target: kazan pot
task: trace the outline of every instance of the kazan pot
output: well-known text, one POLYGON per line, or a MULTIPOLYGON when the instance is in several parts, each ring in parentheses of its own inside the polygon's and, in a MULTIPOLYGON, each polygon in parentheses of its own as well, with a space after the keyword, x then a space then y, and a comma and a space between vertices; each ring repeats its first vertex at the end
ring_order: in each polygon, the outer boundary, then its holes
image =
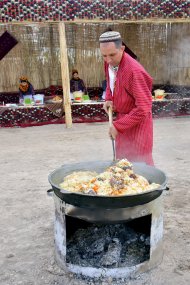
POLYGON ((48 177, 49 182, 53 188, 47 191, 49 192, 52 191, 62 200, 66 203, 75 206, 83 208, 87 208, 96 209, 98 208, 111 209, 132 207, 148 203, 157 198, 161 195, 164 190, 168 190, 167 183, 167 178, 164 172, 152 166, 147 165, 144 163, 133 163, 133 169, 135 174, 138 174, 146 178, 150 183, 154 182, 160 185, 159 187, 153 190, 132 195, 114 196, 107 196, 93 195, 78 193, 74 193, 63 189, 59 186, 63 181, 65 176, 70 174, 75 171, 95 171, 99 173, 103 172, 109 166, 113 165, 113 162, 109 161, 91 161, 89 162, 78 163, 65 165, 53 171, 48 177))

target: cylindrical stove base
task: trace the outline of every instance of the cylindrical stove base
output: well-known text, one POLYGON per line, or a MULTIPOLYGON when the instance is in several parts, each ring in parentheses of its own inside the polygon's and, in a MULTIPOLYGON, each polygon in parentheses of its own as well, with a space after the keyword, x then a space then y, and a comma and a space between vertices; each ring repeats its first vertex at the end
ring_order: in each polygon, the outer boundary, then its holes
POLYGON ((105 225, 106 221, 111 224, 118 222, 118 218, 120 213, 122 215, 119 220, 124 222, 149 215, 151 215, 150 240, 150 258, 144 262, 130 267, 105 268, 85 267, 79 265, 66 263, 66 215, 76 218, 80 218, 93 223, 97 222, 93 214, 90 218, 88 209, 86 213, 84 209, 77 208, 71 205, 66 204, 58 197, 54 193, 55 211, 55 221, 54 225, 55 229, 55 257, 58 264, 62 269, 78 274, 91 277, 102 277, 127 278, 135 275, 141 273, 145 272, 158 265, 162 261, 163 253, 163 212, 162 195, 157 198, 149 203, 142 205, 130 208, 122 209, 103 209, 104 213, 103 212, 98 215, 98 222, 100 222, 100 217, 101 215, 105 217, 103 222, 105 225), (117 221, 113 219, 114 215, 116 217, 117 221), (110 222, 109 217, 113 217, 110 222))

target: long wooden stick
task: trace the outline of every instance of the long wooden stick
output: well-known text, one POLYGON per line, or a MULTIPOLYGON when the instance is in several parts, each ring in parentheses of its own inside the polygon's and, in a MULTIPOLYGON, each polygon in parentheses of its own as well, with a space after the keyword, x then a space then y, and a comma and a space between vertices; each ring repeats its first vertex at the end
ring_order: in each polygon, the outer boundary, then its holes
MULTIPOLYGON (((113 125, 113 114, 112 107, 109 107, 108 112, 109 119, 109 123, 110 127, 113 125)), ((115 145, 115 141, 113 137, 111 137, 112 144, 113 156, 113 161, 117 160, 116 159, 116 152, 115 145)))
POLYGON ((60 46, 60 50, 61 70, 62 81, 63 91, 63 99, 64 97, 63 104, 64 104, 63 107, 65 111, 65 118, 66 126, 67 128, 71 128, 72 126, 71 103, 70 100, 70 83, 69 70, 68 63, 67 48, 66 41, 65 28, 65 24, 62 22, 60 22, 59 25, 59 32, 60 46))
POLYGON ((110 106, 108 110, 109 121, 109 125, 112 126, 113 122, 113 114, 112 109, 110 106))

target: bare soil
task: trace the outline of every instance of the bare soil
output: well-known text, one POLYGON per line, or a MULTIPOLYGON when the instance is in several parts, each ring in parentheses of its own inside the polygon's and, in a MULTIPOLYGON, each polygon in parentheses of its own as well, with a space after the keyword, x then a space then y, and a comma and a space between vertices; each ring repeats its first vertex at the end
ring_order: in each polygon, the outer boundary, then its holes
POLYGON ((55 169, 66 163, 93 160, 112 160, 112 150, 111 143, 107 135, 108 123, 74 124, 72 129, 66 129, 64 125, 51 125, 38 127, 2 129, 0 131, 1 161, 0 175, 1 181, 0 216, 0 285, 77 285, 94 284, 159 285, 190 285, 190 225, 189 221, 190 211, 190 154, 189 150, 190 144, 190 118, 171 118, 154 120, 154 158, 156 166, 166 172, 168 176, 170 191, 164 197, 164 255, 162 263, 155 269, 126 281, 122 280, 114 280, 110 278, 106 280, 84 280, 61 270, 54 260, 54 231, 53 227, 54 211, 53 199, 45 193, 50 187, 48 180, 48 174, 55 169))

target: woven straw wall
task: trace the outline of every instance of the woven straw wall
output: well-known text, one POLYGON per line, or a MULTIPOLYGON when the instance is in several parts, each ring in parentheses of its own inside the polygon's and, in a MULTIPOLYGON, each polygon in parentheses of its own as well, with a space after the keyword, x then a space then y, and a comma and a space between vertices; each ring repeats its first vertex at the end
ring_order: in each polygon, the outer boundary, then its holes
MULTIPOLYGON (((124 41, 128 46, 138 57, 141 62, 154 79, 154 84, 162 84, 167 83, 181 85, 190 85, 190 57, 188 56, 189 36, 190 22, 185 21, 183 22, 146 22, 140 23, 136 22, 118 23, 66 23, 66 36, 68 49, 69 67, 70 73, 73 68, 78 68, 80 77, 84 79, 87 87, 101 86, 101 82, 104 78, 103 69, 103 64, 99 49, 98 37, 109 26, 120 32, 124 41)), ((32 24, 0 24, 0 35, 6 30, 16 37, 19 42, 0 62, 1 75, 0 80, 0 92, 18 91, 19 76, 27 75, 36 90, 48 87, 51 85, 61 85, 61 75, 59 53, 59 40, 58 27, 56 23, 34 23, 32 24)))

